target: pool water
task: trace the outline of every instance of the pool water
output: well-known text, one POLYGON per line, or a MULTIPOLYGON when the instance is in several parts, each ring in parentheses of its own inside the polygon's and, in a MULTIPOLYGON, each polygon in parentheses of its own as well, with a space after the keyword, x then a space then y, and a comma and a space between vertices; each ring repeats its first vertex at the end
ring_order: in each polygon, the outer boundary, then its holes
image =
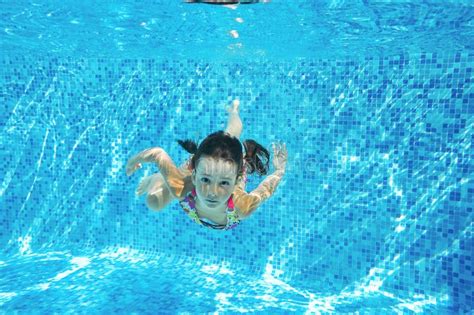
MULTIPOLYGON (((350 314, 466 314, 473 311, 474 196, 472 143, 474 122, 473 53, 473 5, 463 1, 411 3, 407 1, 273 1, 269 3, 228 7, 165 1, 82 3, 67 1, 1 3, 0 116, 0 311, 6 313, 175 313, 350 314), (130 156, 148 147, 162 146, 178 164, 189 158, 174 140, 179 139, 201 140, 210 133, 225 128, 228 104, 239 98, 244 129, 241 139, 254 139, 269 148, 275 140, 286 142, 289 156, 285 177, 274 195, 238 227, 229 231, 209 230, 192 222, 175 202, 160 212, 151 212, 134 192, 141 178, 157 171, 150 163, 131 177, 125 175, 125 163, 130 156)), ((250 176, 247 189, 253 190, 263 178, 250 176)))

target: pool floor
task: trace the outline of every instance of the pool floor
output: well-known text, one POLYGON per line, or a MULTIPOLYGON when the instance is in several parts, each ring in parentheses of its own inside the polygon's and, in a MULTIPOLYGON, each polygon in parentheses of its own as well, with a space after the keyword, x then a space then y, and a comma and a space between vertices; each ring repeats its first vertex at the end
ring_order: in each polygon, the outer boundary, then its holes
POLYGON ((449 313, 450 309, 440 301, 426 296, 408 297, 398 297, 388 292, 373 290, 343 291, 336 295, 323 292, 310 292, 311 283, 297 284, 282 280, 274 276, 270 267, 262 274, 258 274, 241 266, 236 266, 230 262, 217 264, 200 261, 191 258, 166 255, 152 255, 125 248, 109 248, 97 253, 85 255, 73 255, 69 252, 57 252, 1 257, 0 264, 0 309, 6 312, 24 312, 33 310, 38 313, 129 313, 134 312, 159 314, 182 313, 234 313, 247 312, 267 314, 308 313, 324 314, 329 313, 384 314, 449 313))

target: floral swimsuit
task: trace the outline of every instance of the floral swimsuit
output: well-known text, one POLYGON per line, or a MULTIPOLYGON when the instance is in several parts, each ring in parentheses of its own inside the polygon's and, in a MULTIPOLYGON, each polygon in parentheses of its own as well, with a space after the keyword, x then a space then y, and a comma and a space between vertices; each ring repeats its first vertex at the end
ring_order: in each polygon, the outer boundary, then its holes
POLYGON ((237 212, 234 208, 234 204, 232 196, 228 199, 227 204, 227 208, 226 212, 227 216, 227 223, 226 225, 211 223, 213 222, 202 217, 202 219, 198 216, 195 205, 196 205, 196 192, 194 188, 184 199, 179 202, 184 211, 188 214, 189 217, 197 223, 204 226, 215 229, 226 230, 232 229, 237 226, 240 222, 237 212))

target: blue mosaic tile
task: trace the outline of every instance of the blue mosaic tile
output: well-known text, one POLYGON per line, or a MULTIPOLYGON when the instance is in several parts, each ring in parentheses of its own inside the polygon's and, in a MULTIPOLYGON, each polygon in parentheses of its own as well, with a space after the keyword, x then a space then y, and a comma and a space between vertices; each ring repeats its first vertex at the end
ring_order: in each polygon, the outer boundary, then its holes
MULTIPOLYGON (((18 252, 25 237, 30 237, 29 247, 34 253, 54 248, 126 246, 137 250, 236 262, 252 270, 264 270, 270 264, 280 277, 313 292, 335 293, 381 290, 407 299, 416 295, 431 297, 456 309, 473 306, 472 233, 473 211, 472 154, 474 98, 472 90, 473 54, 461 52, 408 54, 345 60, 300 60, 292 62, 211 63, 199 60, 98 59, 4 57, 1 61, 1 160, 0 239, 7 253, 18 252), (124 165, 131 155, 151 146, 162 146, 178 164, 188 157, 176 144, 175 139, 190 138, 201 141, 208 133, 225 128, 226 118, 225 106, 238 97, 241 101, 241 116, 244 123, 243 139, 252 138, 268 147, 275 140, 286 141, 289 152, 289 164, 285 178, 275 195, 237 229, 225 233, 204 229, 190 221, 175 202, 157 214, 147 209, 143 198, 135 197, 134 192, 141 176, 157 171, 152 164, 130 178, 125 175, 124 165)), ((262 178, 252 176, 248 188, 255 188, 262 178)))

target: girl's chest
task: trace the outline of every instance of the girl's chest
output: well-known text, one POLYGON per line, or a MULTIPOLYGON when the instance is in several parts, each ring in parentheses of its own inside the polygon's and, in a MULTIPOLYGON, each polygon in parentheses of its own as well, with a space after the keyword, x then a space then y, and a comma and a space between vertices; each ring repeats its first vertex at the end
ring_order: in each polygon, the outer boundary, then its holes
POLYGON ((224 211, 214 212, 206 211, 202 211, 196 208, 196 211, 199 217, 208 219, 218 224, 225 225, 227 224, 227 214, 225 210, 224 211))

